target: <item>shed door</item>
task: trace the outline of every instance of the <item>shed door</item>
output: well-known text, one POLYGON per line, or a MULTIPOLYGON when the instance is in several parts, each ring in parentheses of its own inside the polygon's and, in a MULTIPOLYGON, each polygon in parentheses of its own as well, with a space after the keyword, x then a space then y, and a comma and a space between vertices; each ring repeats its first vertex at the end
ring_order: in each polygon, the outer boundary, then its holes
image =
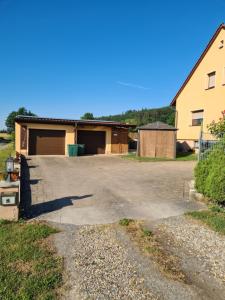
POLYGON ((50 130, 34 129, 30 129, 29 132, 29 155, 65 155, 65 131, 63 130, 50 130))
POLYGON ((111 144, 112 144, 111 148, 111 152, 114 153, 124 153, 128 152, 128 130, 126 129, 118 128, 114 128, 112 131, 111 144))
POLYGON ((77 135, 77 140, 78 144, 84 144, 85 146, 85 154, 105 154, 106 139, 106 135, 105 131, 92 131, 82 130, 78 130, 77 135))

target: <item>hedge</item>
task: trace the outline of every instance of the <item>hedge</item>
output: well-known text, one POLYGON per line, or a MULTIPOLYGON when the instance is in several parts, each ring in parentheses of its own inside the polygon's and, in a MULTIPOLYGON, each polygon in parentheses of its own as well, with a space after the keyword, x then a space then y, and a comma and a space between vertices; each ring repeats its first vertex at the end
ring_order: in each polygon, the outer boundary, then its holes
POLYGON ((219 204, 225 204, 225 138, 217 145, 219 146, 214 149, 207 155, 205 159, 199 161, 195 169, 195 186, 197 191, 201 193, 215 202, 219 204))

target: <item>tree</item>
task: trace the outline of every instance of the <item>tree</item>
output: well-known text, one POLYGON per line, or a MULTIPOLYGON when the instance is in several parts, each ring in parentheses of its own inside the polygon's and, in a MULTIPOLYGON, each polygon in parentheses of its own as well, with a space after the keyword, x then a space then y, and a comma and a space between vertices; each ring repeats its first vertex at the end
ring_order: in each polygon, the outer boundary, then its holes
POLYGON ((5 124, 7 128, 7 130, 9 133, 13 133, 15 130, 15 120, 16 116, 20 115, 27 116, 35 116, 34 112, 33 114, 29 109, 29 111, 25 108, 23 107, 21 107, 17 110, 19 111, 12 111, 8 116, 6 120, 5 124))
POLYGON ((207 126, 209 131, 210 131, 210 133, 218 138, 221 138, 225 133, 225 110, 221 112, 222 116, 219 120, 218 122, 212 121, 212 123, 211 123, 207 126))
POLYGON ((87 112, 80 118, 83 120, 94 120, 94 116, 93 113, 87 112))

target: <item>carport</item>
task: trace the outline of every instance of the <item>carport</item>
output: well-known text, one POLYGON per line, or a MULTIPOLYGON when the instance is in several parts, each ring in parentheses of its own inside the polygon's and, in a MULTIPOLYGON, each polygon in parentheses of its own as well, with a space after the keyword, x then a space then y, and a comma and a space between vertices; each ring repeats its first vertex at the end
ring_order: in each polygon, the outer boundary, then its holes
POLYGON ((17 116, 16 118, 15 129, 16 151, 21 154, 26 155, 68 155, 68 145, 75 144, 84 144, 85 154, 95 154, 128 153, 128 129, 135 126, 128 124, 118 122, 97 120, 83 120, 61 119, 50 118, 31 116, 17 116))

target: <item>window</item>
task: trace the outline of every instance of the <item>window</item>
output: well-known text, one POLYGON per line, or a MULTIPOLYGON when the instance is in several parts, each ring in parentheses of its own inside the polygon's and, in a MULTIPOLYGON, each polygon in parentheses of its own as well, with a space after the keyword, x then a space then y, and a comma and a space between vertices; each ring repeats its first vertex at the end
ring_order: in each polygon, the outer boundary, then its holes
POLYGON ((202 124, 203 120, 203 114, 204 110, 199 110, 195 111, 192 111, 192 126, 200 126, 202 124))
POLYGON ((210 89, 215 87, 215 82, 216 72, 212 72, 208 74, 208 82, 207 89, 210 89))

